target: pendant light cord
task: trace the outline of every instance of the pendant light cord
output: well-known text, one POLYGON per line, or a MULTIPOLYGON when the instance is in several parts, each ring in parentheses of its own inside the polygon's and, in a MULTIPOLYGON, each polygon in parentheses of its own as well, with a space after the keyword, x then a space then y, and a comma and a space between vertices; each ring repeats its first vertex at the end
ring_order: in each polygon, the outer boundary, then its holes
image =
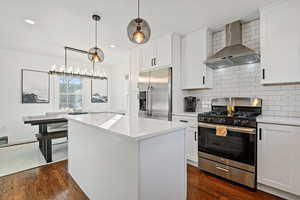
POLYGON ((95 45, 97 48, 97 21, 95 21, 95 45))
POLYGON ((140 0, 138 0, 138 20, 140 17, 140 0))

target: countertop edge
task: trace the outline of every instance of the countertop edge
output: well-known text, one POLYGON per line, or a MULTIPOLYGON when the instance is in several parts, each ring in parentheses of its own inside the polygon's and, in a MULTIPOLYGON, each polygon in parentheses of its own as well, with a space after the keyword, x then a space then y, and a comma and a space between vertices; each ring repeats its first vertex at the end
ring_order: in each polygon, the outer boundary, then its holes
POLYGON ((98 126, 98 125, 84 121, 77 119, 71 117, 73 116, 68 116, 67 118, 68 120, 72 120, 85 125, 88 125, 106 132, 109 132, 115 134, 119 136, 125 137, 132 140, 137 141, 139 141, 147 139, 158 136, 167 134, 171 132, 183 129, 186 129, 188 126, 186 124, 182 124, 181 126, 170 128, 159 131, 157 131, 149 132, 149 134, 140 136, 132 137, 134 136, 129 136, 120 132, 112 130, 109 130, 98 126))
POLYGON ((257 118, 257 123, 272 124, 282 125, 293 126, 300 126, 300 118, 292 117, 286 117, 264 116, 260 116, 258 117, 257 118))

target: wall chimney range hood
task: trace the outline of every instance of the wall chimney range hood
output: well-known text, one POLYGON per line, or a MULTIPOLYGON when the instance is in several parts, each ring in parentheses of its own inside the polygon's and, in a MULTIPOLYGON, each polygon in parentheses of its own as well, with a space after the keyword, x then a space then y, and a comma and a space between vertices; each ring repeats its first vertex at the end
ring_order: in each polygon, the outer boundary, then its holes
POLYGON ((260 62, 260 55, 253 50, 247 47, 242 44, 242 25, 241 21, 237 21, 226 25, 225 31, 226 35, 226 47, 225 47, 212 56, 207 59, 204 63, 209 67, 213 69, 217 69, 234 66, 249 64, 256 63, 260 62))

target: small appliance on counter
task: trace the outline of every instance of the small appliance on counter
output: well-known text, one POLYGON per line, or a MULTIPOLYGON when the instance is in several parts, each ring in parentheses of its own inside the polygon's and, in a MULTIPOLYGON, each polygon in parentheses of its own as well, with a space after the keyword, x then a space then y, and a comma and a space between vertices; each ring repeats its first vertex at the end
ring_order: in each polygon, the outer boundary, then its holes
POLYGON ((192 96, 187 96, 189 97, 184 97, 184 112, 196 112, 197 102, 197 98, 192 96))
POLYGON ((257 129, 256 118, 261 114, 262 108, 262 99, 254 98, 220 98, 212 100, 212 112, 200 113, 198 116, 198 146, 199 168, 202 170, 230 180, 237 183, 247 186, 251 188, 256 188, 256 165, 257 129), (226 134, 220 136, 217 131, 220 129, 225 129, 226 134))

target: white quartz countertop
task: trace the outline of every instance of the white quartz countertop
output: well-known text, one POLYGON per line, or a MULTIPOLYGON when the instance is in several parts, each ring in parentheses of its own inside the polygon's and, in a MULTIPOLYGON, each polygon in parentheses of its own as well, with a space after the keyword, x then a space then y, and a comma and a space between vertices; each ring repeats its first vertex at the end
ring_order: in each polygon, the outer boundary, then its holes
POLYGON ((183 123, 173 122, 166 121, 146 118, 134 118, 124 115, 109 113, 103 113, 99 114, 91 114, 70 116, 66 117, 70 120, 72 120, 88 125, 117 134, 123 135, 135 140, 141 140, 146 139, 152 137, 161 135, 176 131, 177 130, 183 129, 187 127, 187 125, 183 123))
POLYGON ((296 126, 300 126, 300 118, 286 117, 282 117, 266 116, 262 115, 257 118, 257 122, 260 123, 276 124, 285 125, 296 126))

